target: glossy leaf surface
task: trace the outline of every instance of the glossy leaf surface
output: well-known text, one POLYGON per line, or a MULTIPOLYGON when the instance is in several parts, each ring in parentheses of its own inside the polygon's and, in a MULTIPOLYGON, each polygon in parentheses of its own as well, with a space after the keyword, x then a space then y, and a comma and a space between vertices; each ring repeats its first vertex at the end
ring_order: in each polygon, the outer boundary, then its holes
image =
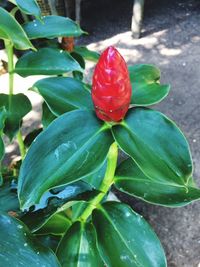
POLYGON ((69 185, 56 188, 49 191, 45 193, 41 198, 39 204, 35 205, 34 210, 26 213, 21 219, 29 228, 33 232, 37 231, 47 224, 50 219, 56 214, 61 212, 72 206, 78 202, 83 199, 88 200, 96 194, 92 187, 84 182, 79 181, 69 185))
POLYGON ((33 90, 39 93, 43 97, 51 111, 57 116, 62 115, 63 113, 71 111, 77 109, 93 109, 93 104, 91 98, 90 92, 86 88, 85 84, 79 81, 69 77, 51 77, 53 78, 48 78, 37 81, 33 86, 33 90))
POLYGON ((177 181, 171 182, 168 180, 164 181, 160 181, 155 179, 151 179, 143 173, 132 159, 127 159, 118 166, 115 177, 115 185, 119 190, 144 200, 151 203, 161 205, 172 207, 184 206, 191 202, 200 198, 200 189, 187 185, 175 183, 177 181))
POLYGON ((38 203, 43 193, 51 188, 73 182, 82 178, 97 170, 102 165, 106 158, 110 146, 113 140, 109 130, 98 120, 93 112, 89 111, 76 110, 62 115, 51 123, 47 129, 40 134, 30 148, 25 159, 21 167, 19 179, 19 197, 22 209, 28 208, 32 205, 38 203))
POLYGON ((141 267, 145 266, 152 267, 166 267, 167 265, 163 249, 158 238, 146 221, 138 214, 133 211, 129 206, 116 202, 108 202, 103 204, 101 209, 93 210, 93 222, 97 232, 98 245, 103 259, 108 267, 141 267))
POLYGON ((107 161, 105 161, 105 162, 100 169, 99 169, 95 172, 91 174, 90 174, 84 178, 84 181, 91 185, 95 188, 98 189, 100 186, 103 179, 104 178, 107 166, 107 161))
POLYGON ((90 61, 97 62, 100 56, 100 54, 94 51, 89 50, 87 47, 81 46, 76 46, 74 49, 75 52, 79 54, 85 59, 90 61))
POLYGON ((174 123, 161 113, 153 110, 141 108, 132 108, 126 117, 126 120, 121 125, 113 126, 113 134, 122 150, 124 150, 127 154, 131 156, 145 174, 149 177, 158 181, 166 181, 166 180, 180 184, 184 184, 187 185, 189 177, 192 175, 192 162, 188 144, 184 136, 174 123))
POLYGON ((104 264, 99 254, 96 243, 96 235, 94 227, 91 223, 82 224, 81 222, 75 222, 69 229, 62 239, 60 243, 57 251, 57 255, 62 267, 78 267, 76 266, 83 267, 103 267, 104 264))
POLYGON ((12 95, 12 98, 10 108, 9 107, 9 96, 5 94, 0 94, 0 107, 4 106, 6 108, 7 114, 7 118, 5 122, 4 133, 12 140, 15 135, 19 129, 20 125, 21 122, 24 116, 31 111, 32 107, 31 103, 27 96, 24 96, 26 95, 19 93, 21 94, 12 95))
POLYGON ((13 266, 17 267, 26 266, 33 267, 38 266, 53 267, 51 266, 57 267, 61 267, 54 253, 49 249, 40 244, 30 233, 27 227, 23 223, 18 220, 11 217, 5 214, 0 214, 0 226, 1 224, 0 233, 0 260, 1 266, 13 266))
POLYGON ((8 40, 11 41, 15 48, 20 50, 33 49, 34 49, 26 34, 23 29, 13 16, 9 14, 6 10, 0 7, 0 39, 8 40))
POLYGON ((70 226, 71 225, 71 221, 69 220, 64 212, 60 212, 62 213, 57 213, 52 216, 42 228, 41 227, 39 231, 37 231, 37 235, 45 235, 49 234, 54 235, 63 235, 67 230, 70 226))
POLYGON ((40 18, 41 16, 41 11, 38 5, 36 0, 25 0, 27 1, 21 0, 15 0, 16 4, 22 12, 26 14, 33 15, 37 18, 40 18))
POLYGON ((17 62, 15 68, 15 72, 19 74, 20 76, 25 77, 32 75, 57 75, 76 70, 82 71, 81 67, 80 66, 70 55, 70 54, 62 50, 50 48, 42 48, 35 52, 29 52, 22 56, 17 62))
POLYGON ((160 83, 160 79, 161 75, 159 69, 152 65, 151 65, 139 64, 141 65, 136 65, 129 67, 129 71, 132 87, 132 95, 131 104, 138 106, 147 106, 158 103, 159 102, 165 98, 168 94, 170 89, 170 85, 161 85, 160 83))
POLYGON ((38 20, 37 20, 24 24, 23 27, 27 34, 30 39, 47 38, 51 39, 51 38, 72 36, 77 37, 83 34, 84 33, 79 26, 79 25, 72 20, 68 18, 60 16, 50 15, 52 16, 49 16, 43 17, 43 23, 42 23, 38 20))

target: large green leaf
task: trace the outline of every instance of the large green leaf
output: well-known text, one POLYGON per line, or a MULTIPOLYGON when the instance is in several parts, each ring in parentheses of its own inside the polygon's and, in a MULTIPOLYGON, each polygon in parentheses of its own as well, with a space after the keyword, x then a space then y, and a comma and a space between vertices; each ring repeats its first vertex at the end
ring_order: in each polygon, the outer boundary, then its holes
POLYGON ((33 86, 33 90, 41 94, 48 106, 51 111, 57 116, 62 115, 63 113, 77 109, 93 109, 93 105, 90 93, 87 89, 84 83, 69 77, 51 77, 53 78, 48 78, 37 81, 33 86))
POLYGON ((184 206, 191 202, 195 200, 200 199, 200 189, 187 185, 175 183, 177 182, 175 180, 172 184, 169 180, 157 181, 156 179, 152 180, 142 172, 133 160, 129 158, 120 164, 117 169, 115 179, 115 185, 119 190, 129 194, 140 198, 148 202, 155 204, 172 207, 184 206))
POLYGON ((84 33, 81 29, 78 24, 71 20, 71 19, 59 16, 52 15, 50 16, 43 17, 43 21, 42 24, 39 20, 35 20, 31 22, 29 22, 23 25, 23 27, 27 34, 30 39, 47 38, 52 38, 61 37, 72 36, 77 37, 83 34, 84 33))
POLYGON ((87 223, 75 222, 69 229, 62 239, 57 250, 57 255, 62 267, 103 267, 104 264, 99 254, 96 242, 96 235, 94 227, 91 223, 87 223))
POLYGON ((29 48, 34 49, 26 34, 23 29, 13 16, 9 14, 6 10, 0 7, 0 39, 8 40, 11 41, 16 49, 24 50, 29 49, 29 48))
POLYGON ((88 201, 98 193, 98 192, 94 190, 91 186, 82 181, 79 181, 66 186, 59 187, 50 191, 46 192, 45 193, 40 200, 40 203, 36 205, 33 211, 28 212, 21 217, 21 219, 29 228, 32 233, 37 231, 47 224, 50 219, 56 214, 60 213, 61 211, 65 210, 74 205, 83 199, 88 201))
POLYGON ((184 136, 174 123, 161 113, 153 110, 141 108, 132 108, 128 113, 125 120, 119 125, 114 126, 112 130, 115 138, 121 149, 131 156, 145 174, 152 179, 159 181, 167 180, 172 183, 174 182, 183 185, 183 184, 187 185, 188 181, 192 174, 192 162, 188 144, 184 136))
POLYGON ((37 18, 40 19, 41 17, 41 11, 36 0, 25 0, 27 1, 21 0, 12 0, 12 2, 14 2, 22 12, 29 15, 33 15, 37 18))
POLYGON ((160 82, 160 78, 161 74, 159 69, 152 65, 151 65, 140 64, 129 67, 130 81, 131 79, 132 89, 132 95, 131 104, 138 106, 148 106, 159 102, 165 98, 168 94, 170 89, 170 85, 161 85, 160 82))
POLYGON ((60 265, 56 257, 53 252, 49 249, 40 244, 30 233, 27 227, 20 221, 5 214, 0 214, 0 226, 1 224, 0 233, 0 262, 1 266, 12 266, 19 267, 26 266, 33 267, 37 266, 54 267, 59 267, 60 265))
POLYGON ((146 221, 141 216, 136 213, 127 205, 116 202, 107 202, 99 209, 93 211, 93 222, 96 229, 99 248, 103 259, 108 267, 166 267, 167 265, 163 249, 158 238, 146 221))
POLYGON ((7 111, 7 118, 5 122, 4 133, 12 140, 15 135, 19 129, 20 128, 20 124, 24 116, 31 111, 32 108, 31 103, 27 96, 24 96, 26 95, 20 93, 20 94, 13 95, 11 100, 11 104, 9 107, 9 96, 5 94, 0 94, 0 107, 5 107, 7 111))
POLYGON ((82 71, 81 67, 80 66, 77 61, 76 61, 71 57, 69 53, 62 50, 50 48, 42 48, 35 52, 31 51, 22 56, 17 62, 15 68, 15 72, 22 76, 22 77, 26 77, 32 75, 56 75, 63 74, 67 72, 70 72, 75 70, 82 71))
POLYGON ((74 51, 75 52, 79 54, 85 59, 90 61, 97 62, 100 56, 100 54, 94 51, 89 50, 87 47, 81 46, 75 46, 74 51))
POLYGON ((28 208, 32 205, 38 203, 43 193, 51 188, 73 182, 82 178, 97 170, 102 165, 106 158, 110 146, 113 141, 113 139, 108 129, 101 121, 97 119, 94 113, 90 111, 76 110, 62 115, 51 123, 48 128, 41 133, 35 140, 28 152, 26 157, 23 162, 20 170, 19 181, 19 197, 22 209, 28 208))

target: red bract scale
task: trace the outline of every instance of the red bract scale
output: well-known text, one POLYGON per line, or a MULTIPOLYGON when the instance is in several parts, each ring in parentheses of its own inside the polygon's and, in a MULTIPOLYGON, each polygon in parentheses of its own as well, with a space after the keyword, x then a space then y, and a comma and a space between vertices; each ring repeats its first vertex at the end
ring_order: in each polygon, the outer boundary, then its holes
POLYGON ((94 104, 97 117, 104 121, 110 121, 117 122, 123 119, 129 107, 131 99, 132 91, 129 75, 126 63, 123 58, 117 50, 117 49, 111 46, 106 49, 102 54, 95 68, 93 77, 92 92, 92 99, 94 104))

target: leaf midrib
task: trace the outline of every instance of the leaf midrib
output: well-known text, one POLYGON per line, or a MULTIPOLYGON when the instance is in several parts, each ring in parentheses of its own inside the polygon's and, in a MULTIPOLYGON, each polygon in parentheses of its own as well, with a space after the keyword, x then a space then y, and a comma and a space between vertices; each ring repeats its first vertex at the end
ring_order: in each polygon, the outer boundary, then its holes
POLYGON ((132 256, 133 254, 133 262, 134 260, 135 264, 138 264, 138 267, 145 267, 143 266, 142 266, 134 256, 133 252, 131 251, 129 247, 126 243, 126 242, 121 234, 117 229, 115 225, 112 221, 109 215, 103 207, 101 206, 100 210, 105 216, 112 226, 117 233, 120 238, 124 244, 125 246, 131 254, 132 256))

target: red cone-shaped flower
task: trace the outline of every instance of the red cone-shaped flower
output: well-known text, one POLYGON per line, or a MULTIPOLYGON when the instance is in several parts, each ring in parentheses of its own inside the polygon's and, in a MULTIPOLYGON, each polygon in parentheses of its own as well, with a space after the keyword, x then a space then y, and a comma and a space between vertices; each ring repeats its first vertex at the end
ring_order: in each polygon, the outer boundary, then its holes
POLYGON ((104 121, 112 121, 117 122, 123 119, 125 115, 128 110, 131 98, 132 90, 127 67, 125 61, 118 51, 113 47, 108 47, 102 54, 96 66, 93 77, 92 92, 92 97, 95 108, 96 113, 99 118, 104 121))

